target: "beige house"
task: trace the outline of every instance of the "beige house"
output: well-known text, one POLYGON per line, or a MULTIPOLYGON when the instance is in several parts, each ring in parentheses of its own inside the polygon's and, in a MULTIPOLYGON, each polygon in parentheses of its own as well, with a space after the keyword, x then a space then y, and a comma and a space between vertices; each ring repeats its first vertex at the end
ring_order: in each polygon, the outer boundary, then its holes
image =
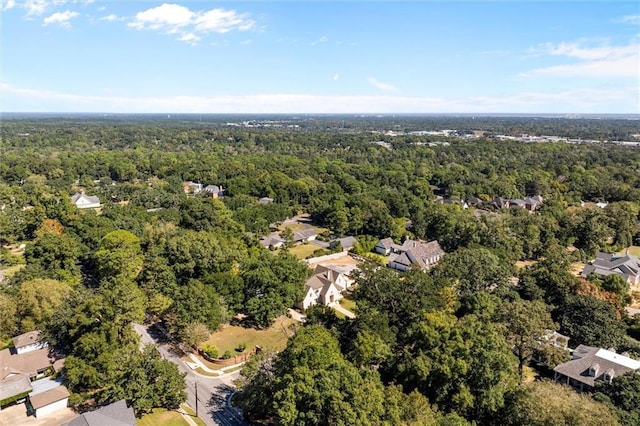
POLYGON ((338 267, 318 265, 315 269, 312 277, 308 279, 305 285, 305 296, 301 304, 302 309, 305 310, 314 305, 318 304, 322 304, 326 306, 332 306, 337 303, 343 297, 342 293, 346 290, 353 284, 353 280, 343 271, 338 267))
POLYGON ((38 380, 43 378, 48 370, 59 371, 63 365, 63 360, 55 360, 50 357, 47 342, 40 340, 40 331, 32 331, 13 338, 14 346, 0 351, 0 400, 5 405, 10 405, 27 401, 42 416, 67 406, 68 392, 60 383, 47 380, 38 380))

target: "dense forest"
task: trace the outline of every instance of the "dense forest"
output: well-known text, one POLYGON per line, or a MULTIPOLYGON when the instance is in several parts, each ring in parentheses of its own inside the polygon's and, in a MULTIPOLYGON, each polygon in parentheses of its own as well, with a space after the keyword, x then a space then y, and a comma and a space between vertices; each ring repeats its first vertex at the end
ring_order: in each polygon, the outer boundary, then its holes
POLYGON ((545 380, 528 379, 532 357, 542 358, 546 366, 537 366, 539 377, 553 377, 549 368, 567 359, 567 354, 540 349, 539 340, 552 329, 569 336, 571 348, 583 344, 640 354, 640 323, 624 313, 635 291, 619 276, 583 279, 570 271, 575 263, 592 260, 598 251, 617 252, 640 243, 640 148, 609 142, 633 139, 640 131, 638 120, 489 117, 240 117, 81 116, 4 118, 0 130, 0 269, 8 271, 0 283, 0 338, 7 345, 11 336, 41 328, 54 349, 66 357, 64 376, 75 403, 94 396, 101 403, 126 398, 139 415, 156 407, 177 407, 184 398, 184 381, 173 365, 148 348, 142 353, 130 323, 150 319, 162 322, 173 335, 190 345, 202 327, 212 332, 241 313, 246 327, 264 328, 300 300, 310 269, 285 249, 272 253, 258 242, 276 224, 303 211, 327 231, 326 238, 357 236, 356 253, 366 255, 380 238, 437 240, 447 254, 434 269, 400 273, 371 262, 361 267, 356 279, 357 318, 340 320, 330 309, 312 308, 305 323, 281 353, 260 352, 245 365, 236 400, 250 421, 281 424, 407 424, 639 424, 640 409, 628 400, 640 396, 640 372, 616 378, 612 386, 599 386, 593 397, 545 380), (544 201, 535 213, 519 208, 465 208, 464 199, 521 198, 541 196, 544 201), (525 134, 601 140, 602 144, 528 143, 496 139, 492 136, 525 134), (184 193, 184 181, 223 186, 224 196, 217 199, 184 193), (79 191, 100 198, 100 211, 77 209, 70 197, 79 191), (459 135, 483 131, 476 139, 408 132, 456 129, 459 135), (273 203, 257 203, 262 196, 273 199, 273 203))

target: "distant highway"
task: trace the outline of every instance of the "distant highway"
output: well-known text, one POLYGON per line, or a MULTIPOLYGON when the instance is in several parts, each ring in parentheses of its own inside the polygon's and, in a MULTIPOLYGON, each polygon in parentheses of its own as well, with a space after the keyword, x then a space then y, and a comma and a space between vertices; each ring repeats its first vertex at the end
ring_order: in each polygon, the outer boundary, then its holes
POLYGON ((235 390, 232 382, 239 377, 239 371, 233 372, 220 377, 210 377, 199 375, 189 368, 181 359, 181 354, 175 352, 172 345, 163 334, 153 327, 138 324, 134 324, 134 329, 140 335, 143 346, 150 343, 156 345, 162 357, 175 363, 181 372, 187 373, 185 379, 187 386, 187 404, 195 410, 196 406, 196 383, 198 397, 197 401, 198 415, 208 426, 249 426, 249 423, 245 421, 239 411, 230 406, 228 401, 235 390))

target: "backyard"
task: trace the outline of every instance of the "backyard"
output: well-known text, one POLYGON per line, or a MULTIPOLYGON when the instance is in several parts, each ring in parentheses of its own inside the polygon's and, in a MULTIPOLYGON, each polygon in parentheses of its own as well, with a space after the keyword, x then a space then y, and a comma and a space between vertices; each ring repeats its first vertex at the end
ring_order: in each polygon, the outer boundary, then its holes
POLYGON ((289 253, 295 256, 301 260, 306 259, 310 255, 316 250, 320 249, 321 247, 312 243, 306 243, 298 245, 289 248, 289 253))

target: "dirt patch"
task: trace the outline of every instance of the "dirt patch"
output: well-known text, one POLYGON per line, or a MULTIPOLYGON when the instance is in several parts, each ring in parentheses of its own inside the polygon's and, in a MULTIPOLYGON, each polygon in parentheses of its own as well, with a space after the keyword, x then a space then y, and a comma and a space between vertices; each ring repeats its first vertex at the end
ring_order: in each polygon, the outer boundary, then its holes
POLYGON ((316 265, 322 265, 326 266, 327 265, 350 266, 358 266, 361 262, 348 255, 346 255, 339 258, 322 261, 309 266, 314 270, 316 265))

